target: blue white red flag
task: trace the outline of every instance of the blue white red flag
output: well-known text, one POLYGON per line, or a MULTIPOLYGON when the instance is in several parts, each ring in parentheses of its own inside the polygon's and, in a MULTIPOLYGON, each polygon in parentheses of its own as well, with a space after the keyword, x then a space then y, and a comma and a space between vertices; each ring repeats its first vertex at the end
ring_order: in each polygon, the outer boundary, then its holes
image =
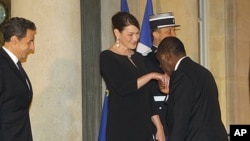
POLYGON ((150 26, 149 19, 150 16, 153 15, 153 11, 152 0, 147 0, 146 8, 145 9, 144 16, 141 28, 140 39, 140 40, 136 49, 136 51, 140 53, 144 56, 145 56, 150 52, 151 52, 152 43, 152 39, 150 26))

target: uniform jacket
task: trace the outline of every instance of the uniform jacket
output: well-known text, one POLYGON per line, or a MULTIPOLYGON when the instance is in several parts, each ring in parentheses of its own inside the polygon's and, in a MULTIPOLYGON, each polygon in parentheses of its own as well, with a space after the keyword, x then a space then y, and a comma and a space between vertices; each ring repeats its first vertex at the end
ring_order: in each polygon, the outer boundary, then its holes
MULTIPOLYGON (((166 134, 166 106, 164 100, 166 100, 166 98, 166 94, 164 94, 159 90, 158 81, 154 80, 151 80, 152 86, 152 93, 154 97, 155 101, 155 106, 156 110, 159 115, 160 118, 163 125, 165 134, 166 134), (165 97, 165 98, 161 99, 163 101, 156 101, 157 97, 165 97)), ((153 46, 152 47, 152 52, 149 53, 146 57, 146 66, 149 71, 154 72, 164 73, 162 69, 160 68, 160 64, 158 60, 157 59, 156 54, 157 48, 153 46)), ((156 132, 154 125, 153 126, 154 132, 156 132)))

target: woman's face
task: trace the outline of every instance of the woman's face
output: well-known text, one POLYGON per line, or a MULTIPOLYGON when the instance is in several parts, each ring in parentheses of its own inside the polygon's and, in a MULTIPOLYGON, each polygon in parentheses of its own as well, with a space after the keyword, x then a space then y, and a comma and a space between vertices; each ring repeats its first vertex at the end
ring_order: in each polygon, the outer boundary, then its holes
POLYGON ((137 46, 139 39, 140 33, 139 29, 136 26, 132 25, 128 25, 130 26, 126 26, 123 30, 124 31, 119 32, 120 46, 127 47, 125 48, 131 49, 135 49, 137 46))

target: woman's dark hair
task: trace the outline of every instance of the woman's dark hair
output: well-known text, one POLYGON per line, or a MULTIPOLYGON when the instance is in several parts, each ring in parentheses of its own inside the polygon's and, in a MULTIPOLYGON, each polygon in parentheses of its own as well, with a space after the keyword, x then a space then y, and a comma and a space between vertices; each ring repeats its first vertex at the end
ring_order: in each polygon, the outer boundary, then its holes
POLYGON ((9 19, 5 24, 3 28, 3 34, 4 42, 9 42, 11 37, 13 36, 17 36, 19 40, 20 39, 21 39, 25 37, 26 35, 27 30, 29 29, 35 31, 36 29, 36 27, 34 23, 33 22, 23 18, 18 17, 14 17, 14 18, 9 19))
POLYGON ((113 15, 112 19, 112 23, 113 29, 118 29, 120 32, 124 30, 123 29, 127 26, 132 25, 136 26, 140 31, 140 26, 138 20, 131 14, 127 12, 118 12, 114 15, 113 15))

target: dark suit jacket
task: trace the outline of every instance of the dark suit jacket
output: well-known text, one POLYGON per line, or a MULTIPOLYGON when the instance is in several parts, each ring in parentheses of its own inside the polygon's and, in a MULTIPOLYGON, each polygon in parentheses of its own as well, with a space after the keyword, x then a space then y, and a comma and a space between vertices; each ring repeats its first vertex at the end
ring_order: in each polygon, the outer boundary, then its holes
MULTIPOLYGON (((157 47, 152 46, 152 52, 149 53, 146 57, 146 65, 147 69, 151 72, 156 72, 163 73, 163 71, 160 67, 160 64, 158 60, 157 61, 156 52, 157 47)), ((155 104, 155 109, 159 115, 160 118, 163 125, 165 134, 166 134, 166 106, 164 100, 162 101, 155 101, 154 106, 155 104)), ((154 80, 151 80, 152 86, 152 92, 153 96, 166 96, 166 94, 164 94, 159 90, 158 81, 154 80)), ((153 128, 155 134, 156 130, 156 129, 153 124, 153 128)))
POLYGON ((7 53, 0 47, 0 141, 32 141, 32 137, 30 121, 29 112, 29 107, 31 103, 32 97, 32 90, 30 81, 28 80, 31 89, 29 89, 25 80, 22 76, 15 64, 11 59, 7 53))
POLYGON ((200 65, 194 62, 188 57, 182 60, 177 70, 171 75, 170 82, 170 91, 169 98, 167 102, 167 119, 168 141, 227 141, 227 134, 224 126, 221 120, 221 114, 218 99, 218 92, 216 84, 214 79, 211 73, 206 69, 200 65))

